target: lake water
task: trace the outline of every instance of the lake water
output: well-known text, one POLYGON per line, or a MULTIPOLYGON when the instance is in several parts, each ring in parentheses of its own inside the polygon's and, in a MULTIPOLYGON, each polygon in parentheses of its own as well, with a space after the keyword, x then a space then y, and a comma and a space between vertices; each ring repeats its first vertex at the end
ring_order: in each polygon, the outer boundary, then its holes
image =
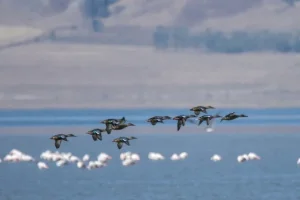
MULTIPOLYGON (((99 125, 99 121, 106 118, 120 118, 124 116, 130 121, 138 125, 146 125, 145 119, 155 115, 167 115, 174 116, 182 114, 193 114, 187 109, 155 109, 123 110, 99 110, 95 109, 96 110, 23 110, 0 110, 0 127, 9 126, 15 127, 18 126, 66 126, 99 125)), ((220 123, 220 125, 241 125, 270 124, 300 124, 300 108, 295 108, 291 109, 213 109, 207 110, 209 114, 213 114, 220 113, 220 115, 224 115, 235 110, 236 113, 243 113, 250 116, 245 120, 235 120, 228 123, 220 123)), ((171 121, 165 121, 165 126, 174 123, 171 121)))
MULTIPOLYGON (((137 140, 131 141, 131 146, 126 146, 120 151, 112 141, 116 137, 112 135, 104 135, 103 140, 95 142, 88 136, 84 137, 70 138, 69 142, 64 142, 59 150, 63 152, 70 152, 81 157, 86 153, 91 155, 91 159, 95 159, 100 152, 105 152, 113 157, 107 167, 90 171, 78 169, 74 164, 60 168, 56 167, 54 163, 49 163, 49 169, 41 172, 34 163, 0 163, 0 200, 64 200, 68 199, 77 200, 94 200, 98 199, 115 200, 192 200, 196 199, 215 200, 300 200, 300 168, 295 164, 300 155, 299 146, 300 134, 277 134, 271 133, 255 134, 218 134, 214 133, 190 134, 183 131, 176 134, 136 134, 137 140), (119 158, 119 153, 127 151, 140 153, 141 160, 138 164, 128 167, 123 167, 119 158), (238 163, 236 159, 239 154, 254 152, 261 156, 263 160, 238 163), (167 160, 154 162, 147 159, 149 151, 160 152, 165 156, 167 160), (172 161, 168 158, 174 153, 179 153, 184 151, 189 154, 188 159, 181 161, 172 161), (220 162, 214 163, 209 158, 214 154, 219 154, 224 159, 220 162)), ((141 125, 148 116, 164 114, 168 115, 185 114, 184 110, 170 111, 165 110, 107 111, 77 110, 52 111, 0 111, 0 122, 2 127, 27 126, 43 126, 56 125, 64 126, 73 125, 75 119, 75 125, 82 125, 96 123, 103 118, 125 116, 141 125)), ((0 158, 14 148, 18 149, 39 159, 40 153, 46 150, 55 151, 53 141, 49 140, 50 135, 8 135, 4 133, 0 135, 0 158)), ((250 116, 247 120, 234 121, 230 124, 242 125, 271 124, 297 124, 300 119, 299 109, 267 110, 244 110, 234 109, 238 112, 242 112, 250 116), (253 116, 257 116, 256 121, 253 116)), ((227 111, 222 109, 222 113, 227 111)))

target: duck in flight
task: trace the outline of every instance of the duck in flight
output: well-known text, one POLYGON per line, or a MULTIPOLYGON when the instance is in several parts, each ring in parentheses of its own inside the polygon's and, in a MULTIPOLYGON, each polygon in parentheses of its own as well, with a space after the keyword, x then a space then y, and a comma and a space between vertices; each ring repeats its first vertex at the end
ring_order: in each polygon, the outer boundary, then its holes
POLYGON ((185 123, 187 119, 194 117, 197 117, 194 115, 177 115, 179 116, 175 116, 173 119, 173 120, 177 120, 177 131, 179 131, 181 127, 181 126, 185 126, 185 123))
POLYGON ((219 118, 223 117, 217 114, 215 115, 204 115, 198 118, 199 121, 198 126, 200 126, 202 122, 206 121, 207 126, 209 126, 210 123, 212 119, 219 118))
POLYGON ((237 114, 234 112, 232 112, 226 115, 222 118, 221 119, 220 121, 222 122, 223 120, 227 120, 228 121, 236 119, 242 117, 249 117, 247 115, 243 114, 237 114))
POLYGON ((128 137, 121 137, 117 138, 112 141, 113 142, 117 143, 118 150, 119 149, 121 149, 123 145, 123 143, 124 143, 129 146, 130 146, 129 140, 137 139, 138 138, 131 136, 133 137, 126 138, 128 137))
POLYGON ((106 130, 104 129, 95 129, 88 131, 87 134, 91 135, 93 140, 95 141, 100 140, 102 140, 102 132, 106 132, 106 130))
POLYGON ((153 125, 153 126, 157 124, 158 123, 165 123, 162 121, 172 119, 171 117, 167 116, 155 116, 150 118, 146 121, 149 122, 153 125))
POLYGON ((57 150, 60 146, 62 141, 62 140, 67 141, 69 140, 66 138, 71 137, 76 137, 75 135, 71 134, 58 134, 53 136, 49 139, 51 139, 55 141, 55 146, 57 150))
POLYGON ((113 124, 112 126, 112 130, 121 130, 127 127, 132 126, 136 126, 134 124, 130 123, 126 124, 113 124))
POLYGON ((207 109, 216 109, 214 107, 210 106, 198 106, 191 108, 190 111, 193 111, 196 116, 197 114, 197 116, 202 112, 206 114, 207 114, 207 109))
POLYGON ((126 121, 125 117, 120 118, 122 119, 107 119, 100 122, 101 123, 106 125, 106 129, 105 129, 108 135, 109 134, 110 134, 112 130, 112 126, 121 125, 119 124, 124 124, 126 121))

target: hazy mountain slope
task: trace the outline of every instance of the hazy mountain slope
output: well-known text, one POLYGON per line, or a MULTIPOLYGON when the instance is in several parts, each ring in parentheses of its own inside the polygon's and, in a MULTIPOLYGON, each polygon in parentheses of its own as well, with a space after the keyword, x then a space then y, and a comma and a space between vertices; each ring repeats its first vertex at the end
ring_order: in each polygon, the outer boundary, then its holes
POLYGON ((208 18, 201 24, 194 28, 200 31, 208 27, 210 28, 217 29, 224 31, 241 30, 250 30, 248 31, 257 30, 267 29, 269 30, 280 31, 300 29, 299 23, 300 15, 300 1, 293 7, 287 5, 280 0, 266 0, 258 7, 253 8, 241 13, 232 16, 217 18, 208 18))
MULTIPOLYGON (((121 0, 110 7, 111 12, 111 16, 103 20, 106 27, 137 27, 142 30, 153 29, 159 25, 165 25, 186 26, 197 32, 209 28, 225 31, 242 30, 250 30, 264 29, 280 31, 299 29, 300 9, 300 2, 293 7, 287 5, 281 0, 179 0, 121 0)), ((84 0, 0 0, 0 26, 2 26, 0 37, 3 41, 7 43, 17 35, 18 40, 23 37, 30 37, 31 31, 24 31, 26 26, 37 29, 39 31, 48 31, 58 27, 65 26, 76 25, 81 31, 81 35, 85 35, 84 31, 91 29, 91 22, 86 20, 82 12, 82 7, 84 0), (3 25, 8 26, 16 26, 16 30, 24 30, 17 34, 11 34, 11 30, 3 28, 3 25), (3 38, 7 38, 8 41, 4 41, 3 38)), ((134 34, 138 35, 142 33, 131 30, 130 35, 134 34)), ((124 30, 119 28, 117 32, 124 30)), ((35 31, 32 37, 35 37, 36 33, 35 31)))
MULTIPOLYGON (((299 3, 294 7, 289 7, 281 0, 185 0, 121 0, 111 6, 112 15, 104 21, 107 26, 114 26, 118 25, 127 26, 154 27, 158 25, 179 25, 188 26, 196 29, 209 27, 223 30, 234 29, 244 29, 261 28, 280 29, 293 28, 298 26, 296 19, 300 19, 300 9, 299 3)), ((83 0, 0 0, 0 24, 26 24, 46 28, 53 28, 53 26, 69 25, 73 24, 82 25, 84 20, 81 7, 83 0)))
POLYGON ((151 1, 143 0, 123 0, 111 6, 111 9, 114 14, 109 18, 104 21, 107 26, 122 25, 126 25, 146 27, 153 27, 159 25, 178 25, 187 26, 196 30, 202 30, 209 28, 226 31, 237 30, 249 30, 266 29, 282 31, 285 30, 298 29, 299 25, 300 14, 300 2, 296 3, 294 7, 289 6, 281 0, 223 0, 164 0, 155 0, 151 1))
POLYGON ((14 42, 18 42, 29 39, 30 38, 35 37, 41 34, 42 34, 42 30, 28 27, 24 26, 18 26, 14 27, 6 26, 0 26, 0 47, 4 45, 7 45, 14 42))

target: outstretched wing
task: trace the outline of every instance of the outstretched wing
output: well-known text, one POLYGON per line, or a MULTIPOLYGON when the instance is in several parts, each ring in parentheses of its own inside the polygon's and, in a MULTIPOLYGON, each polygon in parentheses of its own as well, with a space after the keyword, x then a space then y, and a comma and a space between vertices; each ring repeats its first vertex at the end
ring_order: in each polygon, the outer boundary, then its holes
POLYGON ((151 123, 153 126, 156 125, 157 121, 155 120, 151 120, 151 123))
POLYGON ((184 118, 181 120, 178 121, 183 121, 181 122, 184 127, 185 125, 185 119, 184 118))
POLYGON ((198 116, 199 115, 201 111, 200 110, 196 110, 195 112, 194 110, 194 114, 198 116))
POLYGON ((59 148, 61 144, 61 140, 55 140, 55 146, 57 150, 59 148))
POLYGON ((121 149, 123 144, 120 142, 118 142, 117 145, 118 149, 121 149))
POLYGON ((102 134, 100 133, 101 134, 96 135, 99 140, 102 140, 102 134))
POLYGON ((125 117, 123 117, 119 120, 119 124, 124 124, 126 121, 125 117))
POLYGON ((130 146, 130 144, 128 140, 124 140, 124 143, 129 146, 130 146))
POLYGON ((106 129, 105 129, 108 135, 109 134, 110 134, 112 130, 112 124, 110 123, 108 124, 106 124, 106 129))
POLYGON ((207 126, 209 126, 210 121, 207 117, 206 122, 207 126))
POLYGON ((96 134, 92 134, 92 137, 95 142, 97 139, 97 135, 96 134))
POLYGON ((179 131, 181 127, 182 123, 181 119, 180 121, 179 119, 177 122, 177 131, 179 131))
POLYGON ((200 118, 198 125, 198 126, 202 125, 200 124, 205 120, 201 119, 200 118))
POLYGON ((232 112, 226 115, 227 117, 230 116, 235 115, 235 112, 232 112))

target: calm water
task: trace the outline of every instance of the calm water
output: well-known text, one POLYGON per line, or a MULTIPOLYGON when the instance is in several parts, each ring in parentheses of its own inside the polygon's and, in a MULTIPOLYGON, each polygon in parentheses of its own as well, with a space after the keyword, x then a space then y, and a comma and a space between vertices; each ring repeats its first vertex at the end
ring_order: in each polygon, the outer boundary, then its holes
MULTIPOLYGON (((132 122, 138 125, 144 125, 146 124, 145 120, 150 117, 156 115, 165 115, 174 116, 182 114, 193 114, 187 109, 173 109, 171 110, 158 109, 154 110, 26 110, 28 111, 18 110, 13 111, 9 110, 0 110, 0 127, 9 126, 63 126, 76 125, 80 126, 85 125, 99 125, 99 121, 106 118, 120 118, 124 116, 132 122)), ((300 108, 294 108, 292 109, 240 109, 212 109, 208 110, 208 114, 215 114, 219 112, 221 116, 227 114, 230 112, 234 111, 238 113, 243 113, 250 116, 245 120, 238 120, 227 123, 222 123, 219 125, 224 126, 229 124, 233 125, 258 124, 300 124, 300 108)), ((171 121, 165 121, 165 125, 175 123, 171 121)))
MULTIPOLYGON (((196 199, 213 200, 271 200, 300 200, 300 168, 295 164, 300 155, 299 146, 300 134, 276 134, 272 133, 256 134, 221 134, 207 133, 196 135, 183 132, 172 134, 145 134, 135 135, 139 139, 131 142, 131 146, 126 146, 120 152, 111 141, 118 133, 110 135, 104 135, 103 141, 94 142, 91 138, 81 135, 67 143, 62 144, 60 151, 69 152, 81 157, 86 153, 90 154, 94 160, 100 152, 106 152, 113 157, 108 167, 89 171, 77 169, 75 165, 70 165, 63 168, 57 168, 53 162, 49 164, 50 169, 46 171, 41 171, 32 163, 11 164, 5 163, 0 163, 0 200, 63 200, 67 199, 78 200, 94 200, 98 199, 117 200, 192 200, 196 199), (129 151, 140 153, 141 161, 136 166, 123 167, 119 159, 119 153, 129 151), (263 158, 259 161, 251 161, 241 164, 236 161, 237 155, 250 152, 255 152, 263 158), (146 157, 150 151, 161 152, 167 159, 163 161, 152 162, 146 157), (188 152, 189 156, 185 161, 172 162, 169 158, 172 153, 179 153, 183 151, 188 152), (222 155, 223 159, 220 163, 211 163, 210 158, 214 153, 222 155)), ((103 117, 124 115, 135 119, 141 123, 142 119, 156 112, 150 111, 131 111, 121 113, 105 111, 29 111, 25 112, 17 111, 12 112, 2 111, 0 115, 1 126, 7 126, 6 122, 11 120, 9 126, 20 126, 25 120, 33 125, 58 125, 51 120, 60 117, 66 126, 70 123, 69 117, 73 117, 84 123, 96 123, 103 117)), ((48 149, 55 150, 53 142, 49 140, 50 135, 9 135, 1 134, 0 139, 0 157, 2 157, 14 147, 39 159, 40 153, 48 149)), ((267 123, 279 123, 279 119, 293 119, 298 120, 298 113, 294 110, 240 110, 251 116, 259 116, 267 123), (267 116, 273 117, 273 121, 268 121, 267 116)), ((173 115, 171 111, 165 114, 173 115)))

